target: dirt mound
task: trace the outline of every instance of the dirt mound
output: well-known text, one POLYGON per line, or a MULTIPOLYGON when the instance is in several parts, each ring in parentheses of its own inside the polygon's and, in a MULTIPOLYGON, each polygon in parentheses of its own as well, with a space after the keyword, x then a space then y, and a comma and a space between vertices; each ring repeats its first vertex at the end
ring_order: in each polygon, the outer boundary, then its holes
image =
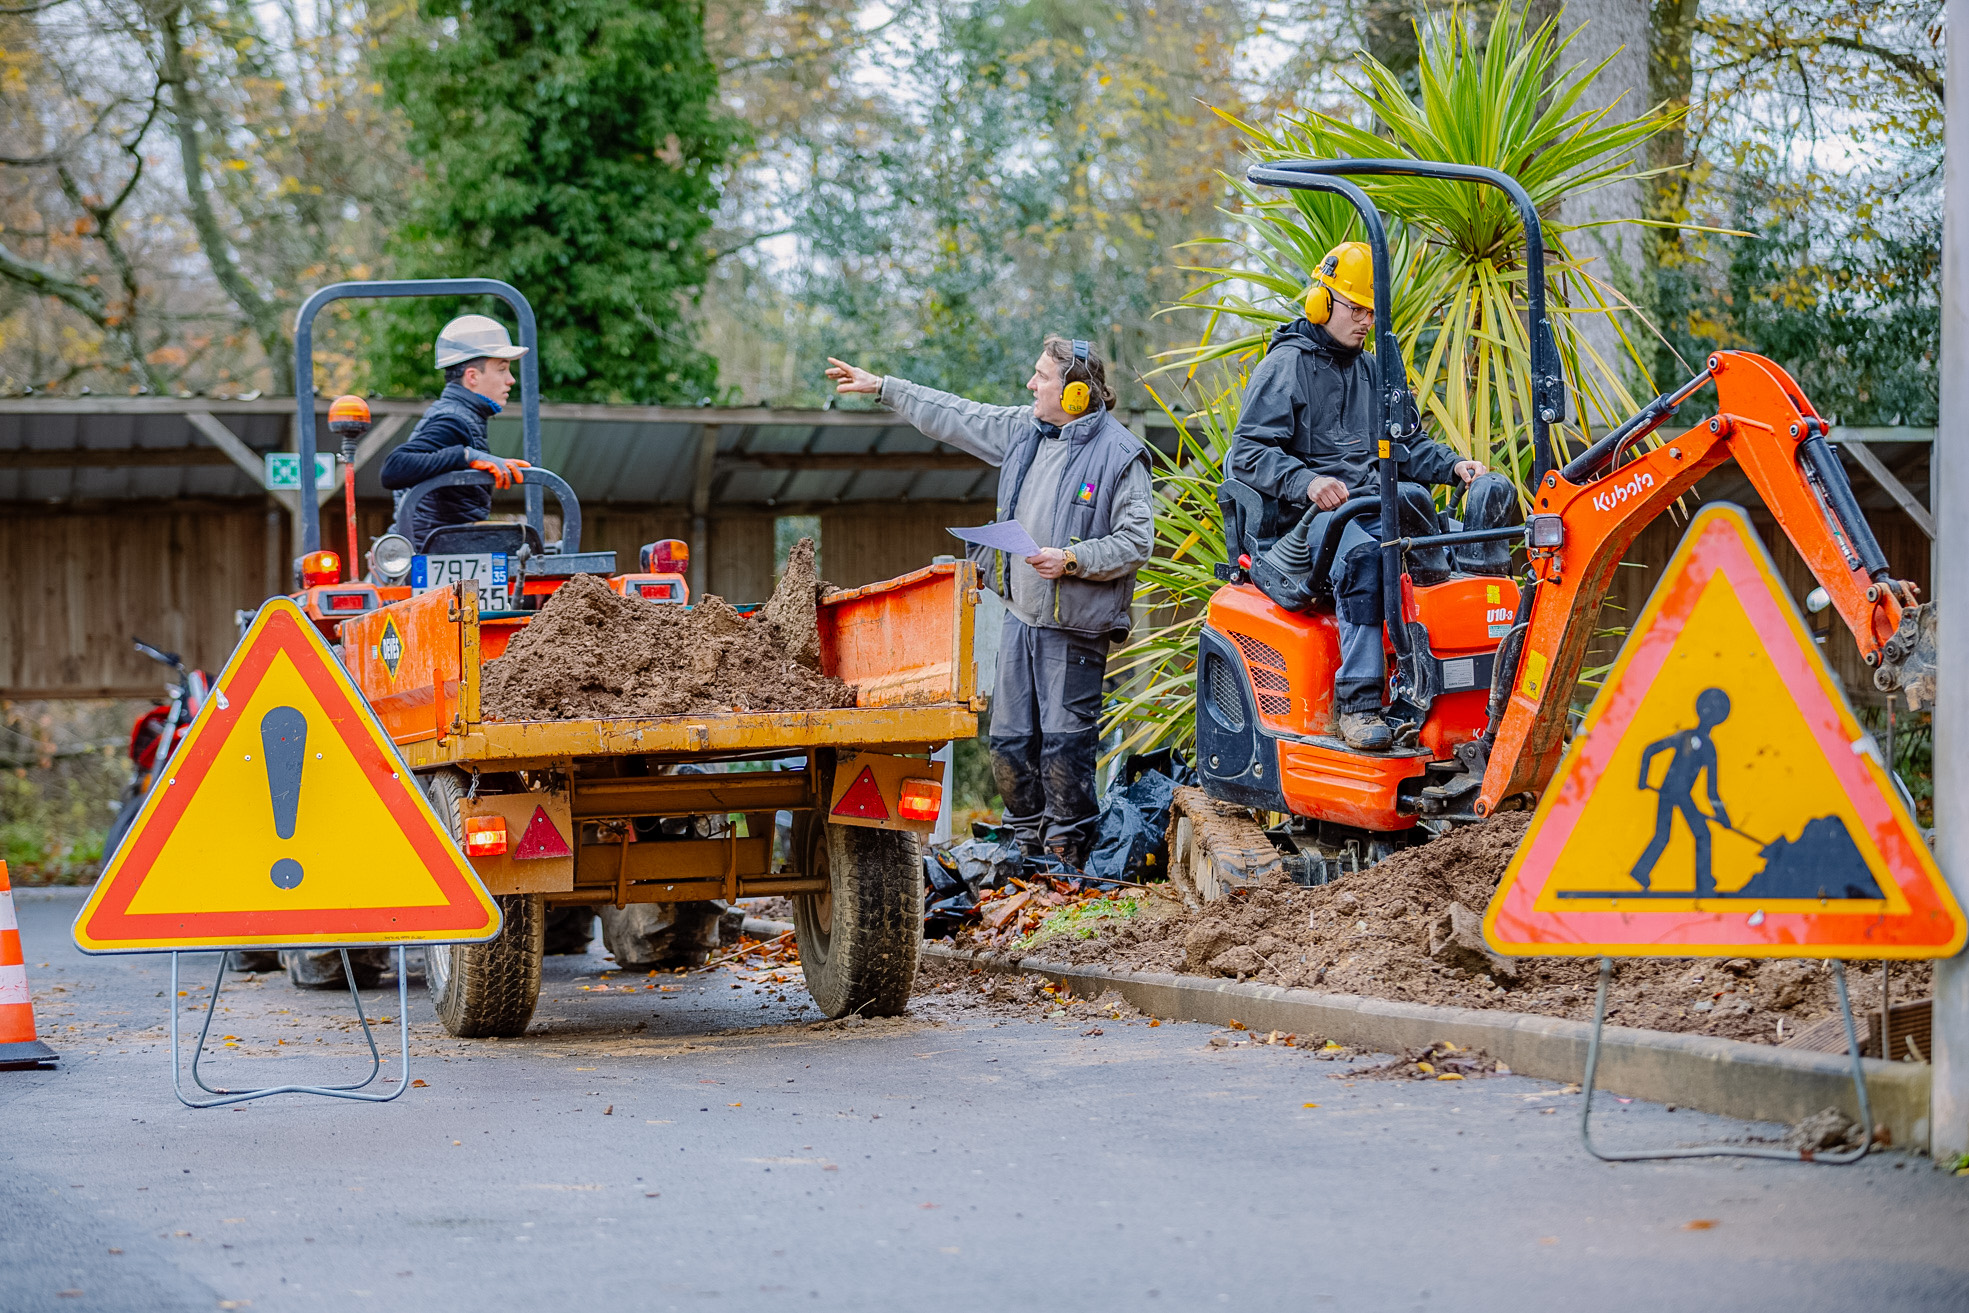
MULTIPOLYGON (((1591 1020, 1597 976, 1597 959, 1497 957, 1481 941, 1480 918, 1528 823, 1528 813, 1506 813, 1310 889, 1276 878, 1220 902, 1185 909, 1171 890, 1148 898, 1140 915, 1093 925, 1091 937, 1051 939, 1035 955, 1050 961, 1214 976, 1438 1005, 1507 1010, 1591 1020)), ((1610 1023, 1776 1044, 1837 1009, 1830 973, 1817 961, 1663 960, 1617 962, 1609 1004, 1610 1023)), ((1880 1007, 1880 969, 1855 963, 1847 973, 1856 1012, 1880 1007)), ((1930 993, 1928 963, 1895 964, 1892 991, 1899 1002, 1930 993)))
POLYGON ((718 596, 701 596, 689 609, 622 597, 596 576, 576 575, 556 591, 500 658, 485 665, 482 711, 489 720, 524 721, 656 716, 737 711, 801 711, 855 706, 855 688, 820 671, 816 608, 825 586, 816 580, 813 541, 804 538, 794 549, 772 598, 756 616, 741 615, 718 596))

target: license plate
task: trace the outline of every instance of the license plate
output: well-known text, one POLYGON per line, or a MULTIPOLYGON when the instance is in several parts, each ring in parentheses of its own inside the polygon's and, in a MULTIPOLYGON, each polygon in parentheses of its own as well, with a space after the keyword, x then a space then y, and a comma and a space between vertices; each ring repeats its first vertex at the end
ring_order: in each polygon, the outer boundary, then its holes
POLYGON ((502 552, 450 555, 413 555, 410 582, 414 594, 469 581, 475 584, 482 597, 482 604, 496 608, 504 605, 509 586, 508 556, 502 552))

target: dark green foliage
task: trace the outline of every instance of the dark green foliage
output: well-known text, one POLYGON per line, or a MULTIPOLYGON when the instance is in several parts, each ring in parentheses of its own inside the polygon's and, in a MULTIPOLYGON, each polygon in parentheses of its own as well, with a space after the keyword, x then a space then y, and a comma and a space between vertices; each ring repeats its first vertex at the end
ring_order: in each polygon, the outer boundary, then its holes
POLYGON ((1738 218, 1737 227, 1762 229, 1760 236, 1721 240, 1720 268, 1697 263, 1663 268, 1660 275, 1663 332, 1688 365, 1664 349, 1660 354, 1656 382, 1665 388, 1681 381, 1716 347, 1744 348, 1769 356, 1790 371, 1819 412, 1848 425, 1935 425, 1938 413, 1940 234, 1938 206, 1920 210, 1904 236, 1866 230, 1850 237, 1813 229, 1804 220, 1738 218))
MULTIPOLYGON (((685 0, 425 0, 422 23, 387 47, 379 63, 388 95, 410 122, 410 147, 428 171, 416 187, 411 217, 390 243, 398 277, 489 276, 511 282, 531 301, 540 325, 542 394, 553 399, 643 403, 695 401, 715 391, 715 363, 695 347, 683 316, 708 266, 705 236, 717 198, 717 175, 741 133, 714 105, 718 74, 704 51, 701 9, 685 0)), ((398 394, 436 391, 430 347, 442 322, 471 308, 512 320, 502 306, 421 300, 390 303, 379 312, 378 385, 398 394)))

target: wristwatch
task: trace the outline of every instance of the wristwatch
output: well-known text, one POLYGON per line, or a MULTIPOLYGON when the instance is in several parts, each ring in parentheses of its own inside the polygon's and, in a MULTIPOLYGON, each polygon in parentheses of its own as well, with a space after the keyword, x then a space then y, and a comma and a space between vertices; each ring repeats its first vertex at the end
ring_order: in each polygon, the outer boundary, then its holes
POLYGON ((1068 576, 1077 575, 1079 571, 1079 564, 1072 548, 1064 549, 1064 562, 1063 573, 1068 576))

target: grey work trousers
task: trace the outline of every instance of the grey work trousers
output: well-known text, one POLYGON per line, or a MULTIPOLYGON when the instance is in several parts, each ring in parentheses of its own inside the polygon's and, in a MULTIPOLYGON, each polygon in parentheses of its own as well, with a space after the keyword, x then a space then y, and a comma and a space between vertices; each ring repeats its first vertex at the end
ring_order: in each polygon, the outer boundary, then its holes
POLYGON ((1099 820, 1096 778, 1102 688, 1110 640, 1028 625, 1008 610, 1004 617, 991 713, 990 746, 994 779, 1005 805, 1004 820, 1028 851, 1038 851, 1046 842, 1065 842, 1084 852, 1091 845, 1099 820))
MULTIPOLYGON (((1335 679, 1336 709, 1342 713, 1378 713, 1386 680, 1384 637, 1377 537, 1363 529, 1361 519, 1354 519, 1344 528, 1329 571, 1336 601, 1336 616, 1342 663, 1335 679)), ((1307 541, 1321 543, 1331 512, 1316 515, 1307 541)))

